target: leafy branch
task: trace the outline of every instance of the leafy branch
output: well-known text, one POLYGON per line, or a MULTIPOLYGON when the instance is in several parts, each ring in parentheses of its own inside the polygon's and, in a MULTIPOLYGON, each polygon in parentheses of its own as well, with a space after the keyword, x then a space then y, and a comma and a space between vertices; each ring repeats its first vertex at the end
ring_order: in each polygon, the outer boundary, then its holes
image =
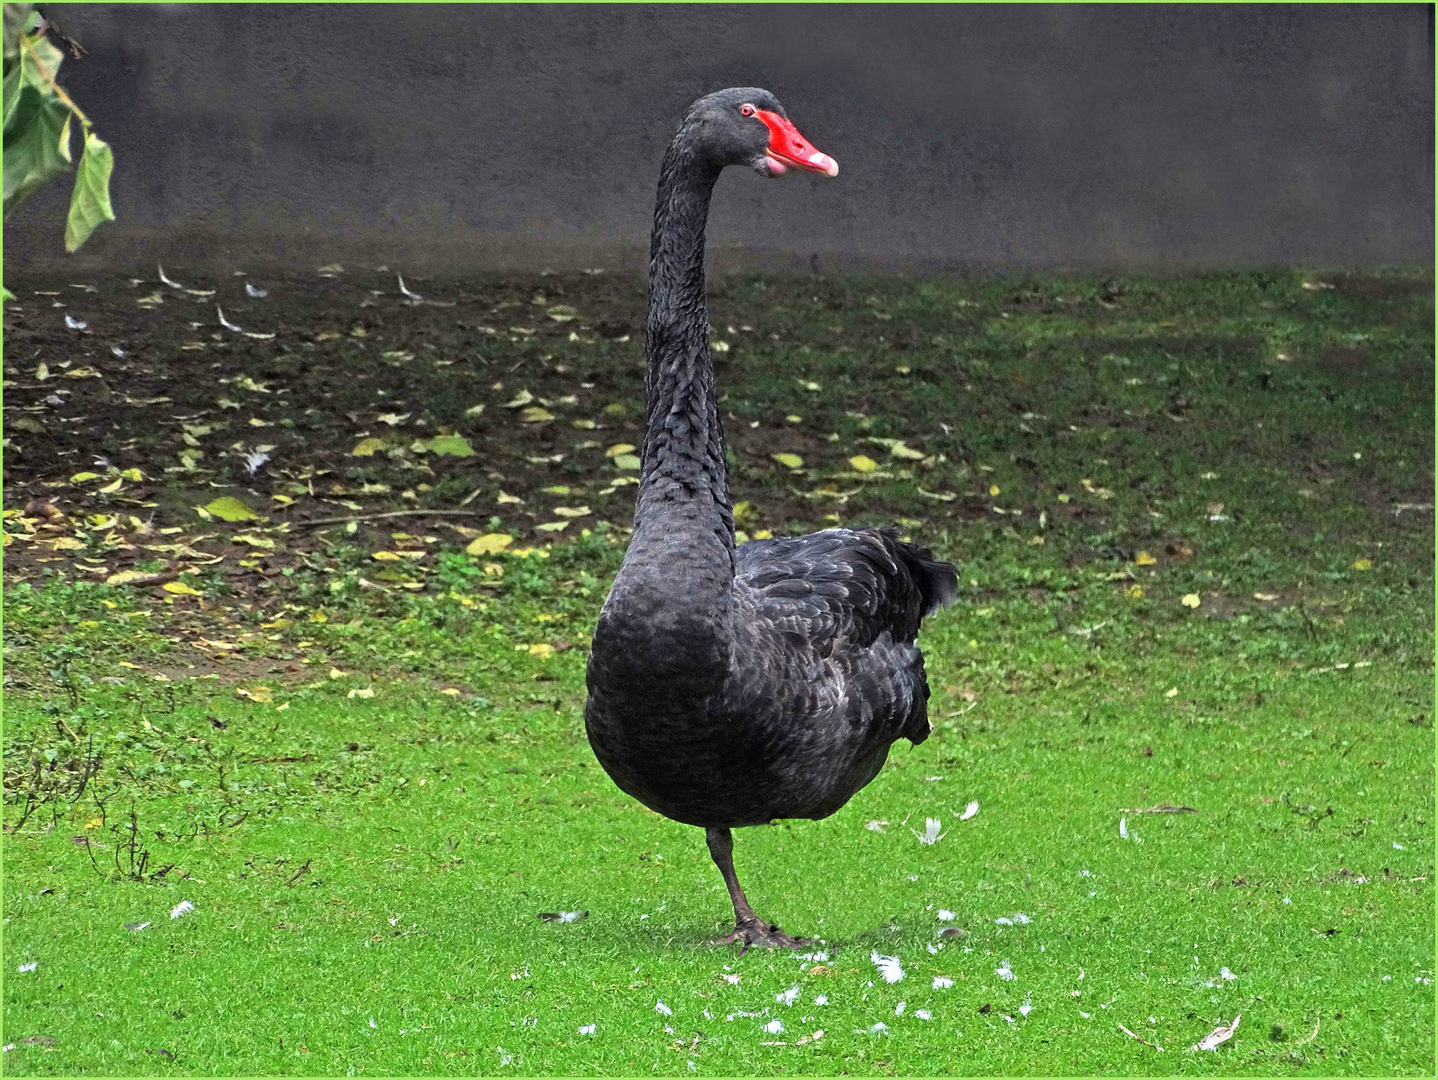
MULTIPOLYGON (((34 192, 72 167, 71 138, 73 121, 79 121, 83 142, 66 223, 65 250, 76 251, 102 222, 115 220, 108 187, 114 160, 110 146, 94 134, 92 122, 56 81, 64 54, 46 36, 52 28, 30 4, 4 4, 3 99, 3 213, 5 220, 34 192)), ((78 56, 82 51, 71 42, 71 50, 78 56)))

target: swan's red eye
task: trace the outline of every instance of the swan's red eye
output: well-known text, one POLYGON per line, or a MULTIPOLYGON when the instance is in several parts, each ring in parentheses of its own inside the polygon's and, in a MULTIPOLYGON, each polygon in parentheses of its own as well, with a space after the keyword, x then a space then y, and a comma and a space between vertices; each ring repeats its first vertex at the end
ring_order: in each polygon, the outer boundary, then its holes
POLYGON ((747 117, 755 115, 755 107, 751 104, 743 104, 740 108, 741 115, 747 117))

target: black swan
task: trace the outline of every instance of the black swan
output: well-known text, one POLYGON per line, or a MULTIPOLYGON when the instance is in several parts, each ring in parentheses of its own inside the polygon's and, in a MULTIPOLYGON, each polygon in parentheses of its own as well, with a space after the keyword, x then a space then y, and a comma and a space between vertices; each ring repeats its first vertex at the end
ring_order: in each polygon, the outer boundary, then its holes
POLYGON ((752 540, 737 547, 709 341, 704 262, 705 227, 713 188, 724 166, 747 165, 766 177, 797 169, 834 176, 838 164, 805 142, 771 93, 753 87, 711 93, 691 106, 662 162, 651 243, 646 341, 646 425, 632 539, 595 629, 587 672, 586 731, 598 761, 620 788, 660 814, 702 829, 732 899, 737 924, 724 943, 797 947, 805 942, 756 917, 734 873, 731 829, 783 818, 823 818, 835 812, 878 773, 897 738, 920 744, 930 732, 923 658, 914 642, 922 618, 955 599, 956 568, 882 530, 835 528, 796 538, 752 540))

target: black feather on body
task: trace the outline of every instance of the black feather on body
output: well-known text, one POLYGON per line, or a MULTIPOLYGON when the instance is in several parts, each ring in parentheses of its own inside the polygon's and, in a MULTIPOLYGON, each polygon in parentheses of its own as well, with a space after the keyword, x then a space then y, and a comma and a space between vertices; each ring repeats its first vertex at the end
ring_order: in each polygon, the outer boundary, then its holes
POLYGON ((586 730, 598 760, 621 789, 674 820, 706 828, 754 825, 785 817, 821 818, 835 812, 878 773, 896 739, 920 743, 928 736, 927 685, 921 653, 914 643, 922 618, 953 601, 957 590, 956 568, 882 530, 831 529, 797 538, 752 541, 736 547, 709 343, 703 256, 705 219, 719 167, 703 153, 701 101, 681 128, 662 165, 651 251, 649 314, 646 326, 646 431, 633 537, 595 631, 587 672, 586 730))

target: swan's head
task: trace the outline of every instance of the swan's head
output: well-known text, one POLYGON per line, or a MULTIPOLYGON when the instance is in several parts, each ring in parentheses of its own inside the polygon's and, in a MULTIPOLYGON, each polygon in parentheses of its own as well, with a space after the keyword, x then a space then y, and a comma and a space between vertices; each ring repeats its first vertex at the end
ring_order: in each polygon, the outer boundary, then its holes
POLYGON ((691 143, 722 167, 729 165, 747 165, 765 177, 776 177, 795 169, 831 176, 837 175, 838 166, 834 159, 820 152, 807 141, 788 118, 778 100, 768 91, 757 88, 731 88, 711 94, 695 102, 689 112, 685 124, 691 143))

